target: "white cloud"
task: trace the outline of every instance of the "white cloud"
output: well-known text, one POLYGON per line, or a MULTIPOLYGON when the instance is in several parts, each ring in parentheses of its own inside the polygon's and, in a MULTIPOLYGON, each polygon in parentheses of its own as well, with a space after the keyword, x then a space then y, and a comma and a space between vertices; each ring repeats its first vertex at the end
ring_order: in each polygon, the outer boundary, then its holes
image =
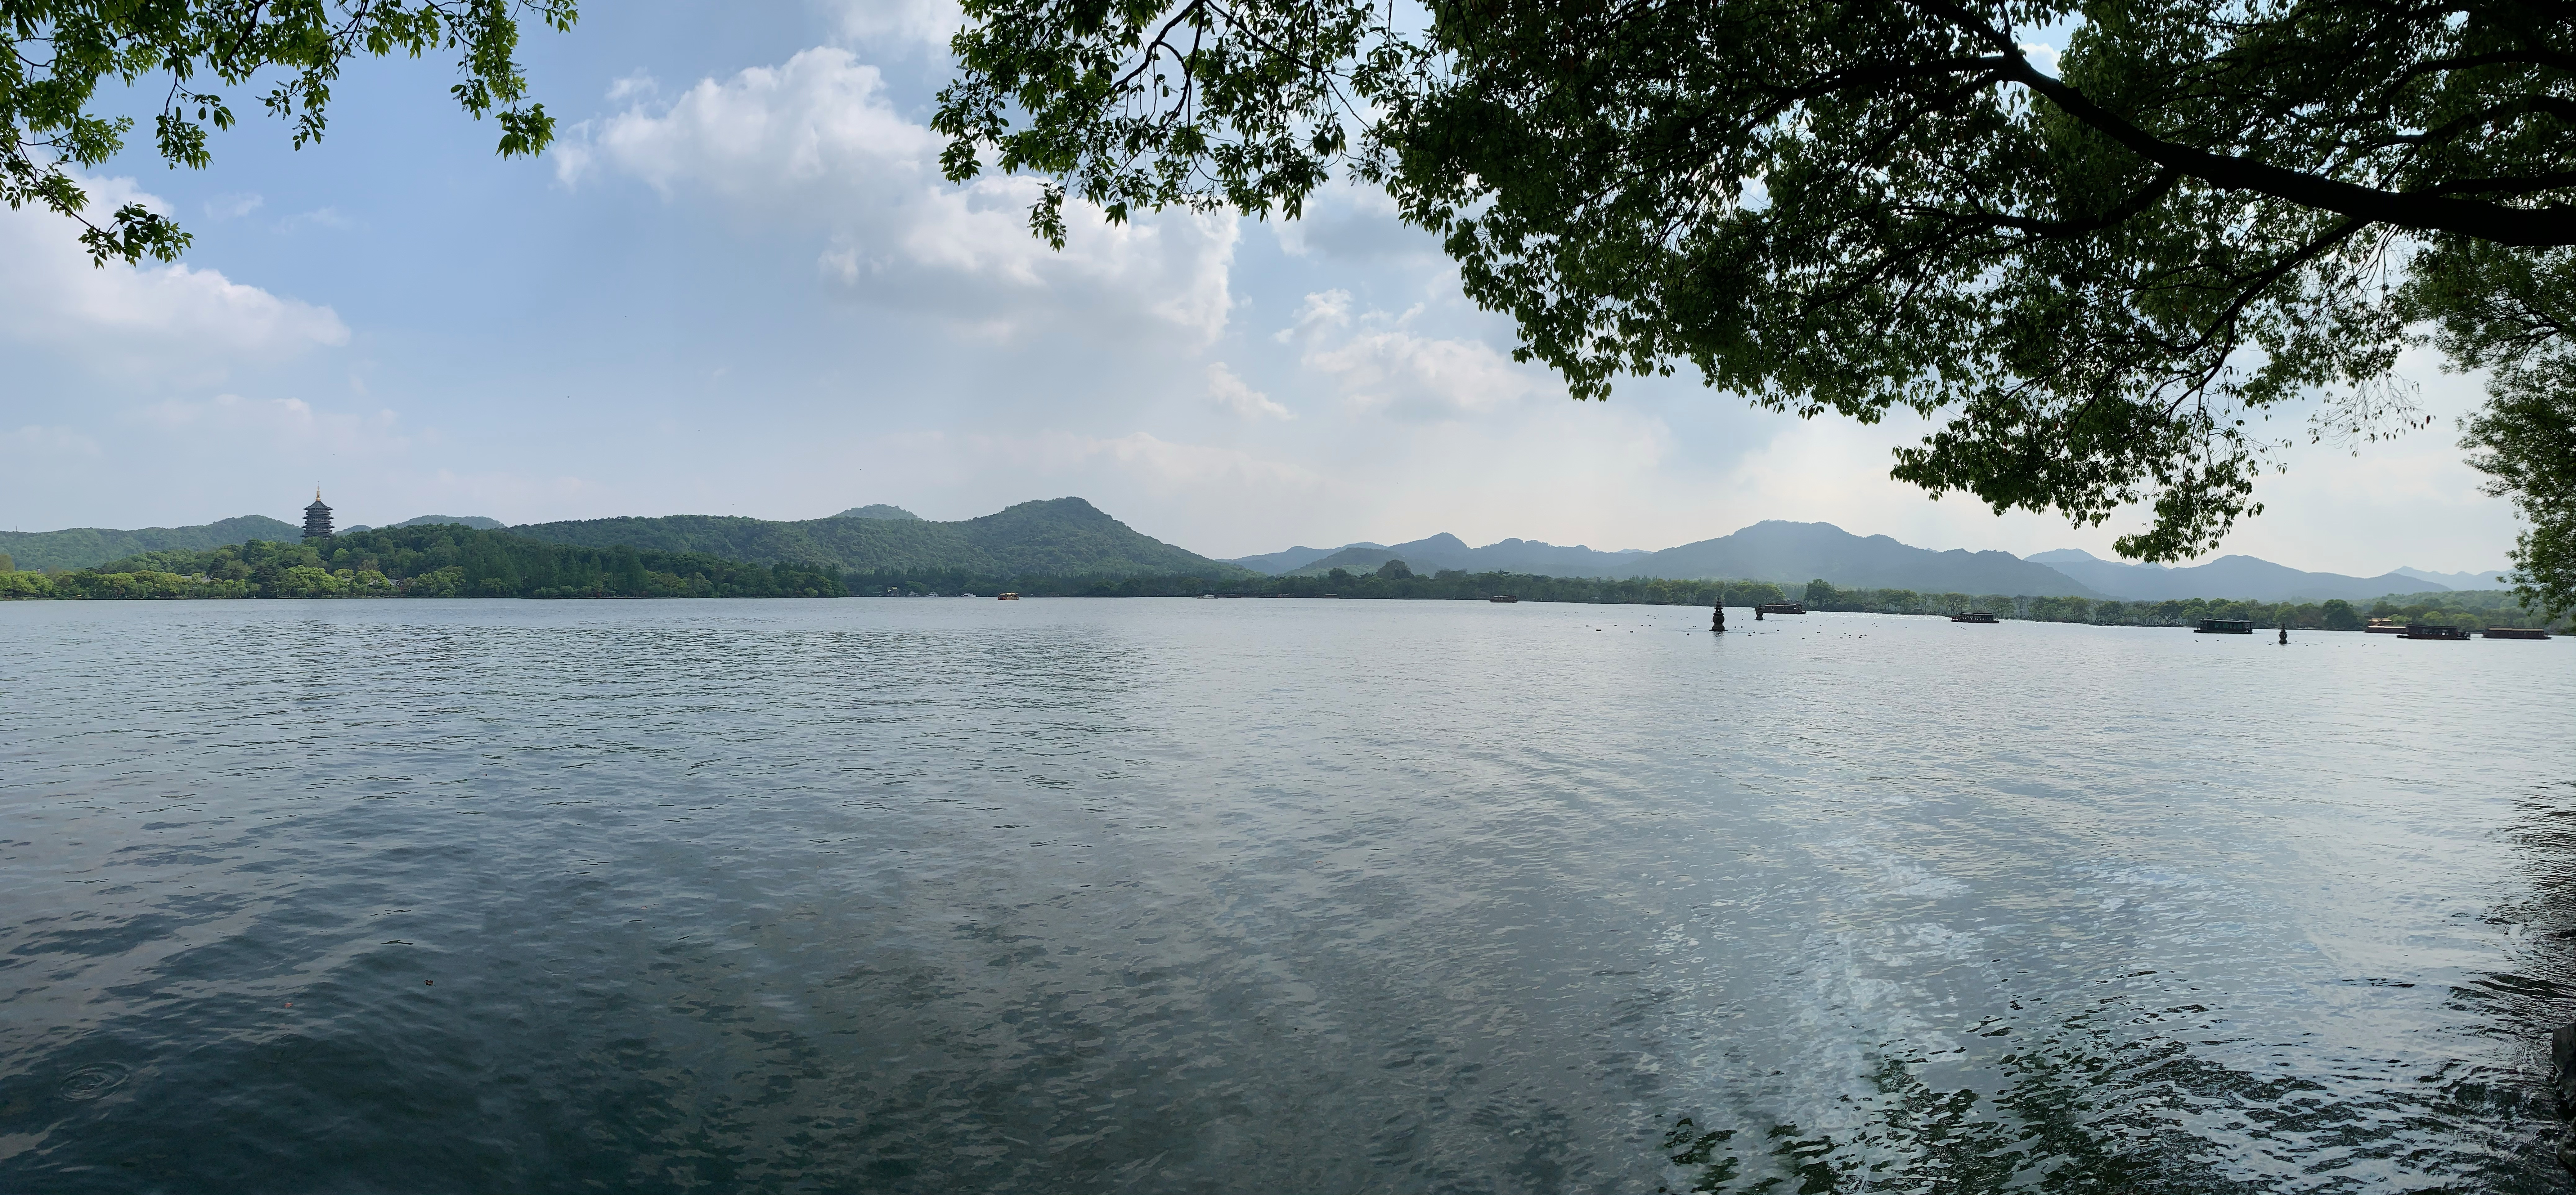
POLYGON ((606 97, 611 103, 646 99, 657 96, 660 90, 658 80, 647 72, 639 70, 613 81, 606 93, 606 97))
POLYGON ((942 50, 965 23, 961 6, 954 0, 827 0, 827 8, 836 14, 839 34, 853 41, 865 43, 907 43, 942 50))
POLYGON ((1224 362, 1214 362, 1209 367, 1209 396, 1220 406, 1247 420, 1256 420, 1267 417, 1284 420, 1295 419, 1294 413, 1265 394, 1255 390, 1232 372, 1224 362))
POLYGON ((299 213, 278 222, 277 230, 281 232, 298 232, 311 228, 322 228, 337 231, 345 231, 359 227, 359 222, 350 218, 331 205, 299 213))
MULTIPOLYGON (((705 78, 658 112, 639 105, 602 121, 584 144, 571 145, 559 161, 558 175, 571 184, 597 162, 624 171, 667 193, 689 184, 740 201, 797 208, 817 199, 841 198, 854 189, 900 190, 935 180, 939 136, 895 112, 886 98, 882 74, 842 50, 823 48, 800 52, 781 67, 746 69, 724 83, 705 78)), ((637 96, 622 84, 612 99, 637 96)))
MULTIPOLYGON (((232 366, 292 358, 320 347, 346 344, 350 332, 333 311, 233 281, 221 272, 182 264, 132 267, 117 263, 97 268, 76 239, 77 225, 50 212, 30 206, 0 212, 0 287, 0 336, 39 345, 84 368, 139 381, 202 381, 221 378, 232 366)), ((110 211, 128 202, 166 210, 159 200, 139 190, 131 179, 81 179, 95 211, 110 211)))
POLYGON ((209 219, 220 221, 245 216, 261 207, 264 202, 263 197, 255 193, 242 193, 215 196, 205 201, 204 206, 209 219))
POLYGON ((1444 420, 1493 414, 1531 397, 1564 395, 1561 383, 1543 371, 1513 362, 1508 355, 1478 340, 1418 337, 1404 329, 1420 309, 1396 317, 1377 310, 1354 316, 1350 294, 1336 290, 1308 294, 1293 326, 1279 334, 1283 341, 1303 339, 1302 366, 1330 377, 1355 408, 1405 419, 1444 420))
POLYGON ((804 226, 827 241, 817 258, 823 274, 857 297, 938 314, 981 334, 1009 338, 1039 324, 1070 321, 1112 325, 1141 316, 1171 325, 1206 343, 1221 333, 1233 304, 1227 281, 1238 233, 1231 218, 1169 212, 1114 226, 1086 204, 1068 206, 1069 245, 1057 252, 1028 234, 1025 212, 1042 190, 1035 178, 986 176, 960 188, 943 180, 937 159, 944 139, 893 108, 880 70, 837 48, 801 51, 780 67, 748 69, 727 80, 704 79, 667 105, 637 105, 602 121, 565 149, 557 169, 568 186, 607 169, 644 181, 672 199, 707 193, 769 226, 804 226))

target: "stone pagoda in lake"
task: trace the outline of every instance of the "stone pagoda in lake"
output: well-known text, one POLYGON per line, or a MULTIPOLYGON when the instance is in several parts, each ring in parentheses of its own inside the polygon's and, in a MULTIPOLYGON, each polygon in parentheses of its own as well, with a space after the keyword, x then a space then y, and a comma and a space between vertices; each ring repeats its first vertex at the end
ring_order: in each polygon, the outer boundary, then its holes
POLYGON ((308 540, 317 538, 327 540, 333 538, 332 508, 323 503, 318 487, 315 501, 304 509, 303 537, 308 540))

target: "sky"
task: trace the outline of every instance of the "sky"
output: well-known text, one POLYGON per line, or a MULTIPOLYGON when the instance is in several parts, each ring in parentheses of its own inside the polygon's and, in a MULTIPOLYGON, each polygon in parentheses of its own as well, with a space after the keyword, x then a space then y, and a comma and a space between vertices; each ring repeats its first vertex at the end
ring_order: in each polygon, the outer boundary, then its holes
MULTIPOLYGON (((1511 536, 1606 549, 1671 547, 1770 519, 1822 521, 1931 548, 2110 551, 2137 515, 2082 529, 1889 482, 1890 451, 1926 429, 1765 413, 1688 375, 1623 383, 1607 403, 1575 403, 1544 368, 1513 363, 1510 320, 1472 307, 1433 239, 1396 221, 1384 196, 1336 185, 1296 224, 1166 212, 1119 228, 1080 218, 1061 254, 1025 232, 1032 179, 943 183, 928 121, 957 15, 947 0, 807 0, 732 7, 641 1, 588 7, 573 33, 527 32, 525 64, 561 135, 544 159, 498 159, 497 130, 450 104, 451 61, 361 61, 336 86, 326 139, 299 152, 246 93, 207 170, 168 170, 137 136, 135 150, 85 176, 98 205, 142 201, 178 217, 197 241, 177 266, 92 268, 68 221, 33 209, 0 212, 0 527, 173 526, 253 513, 294 521, 317 485, 345 525, 447 513, 522 521, 690 513, 805 519, 882 501, 933 519, 970 518, 1030 499, 1082 496, 1145 534, 1215 557, 1452 533, 1477 545, 1511 536)), ((2267 508, 2220 548, 2313 570, 2372 576, 2402 566, 2457 572, 2501 567, 2517 523, 2461 461, 2453 426, 2481 391, 2419 351, 2400 365, 2436 426, 2359 452, 2305 445, 2303 412, 2276 415, 2270 430, 2303 443, 2257 491, 2267 508)))

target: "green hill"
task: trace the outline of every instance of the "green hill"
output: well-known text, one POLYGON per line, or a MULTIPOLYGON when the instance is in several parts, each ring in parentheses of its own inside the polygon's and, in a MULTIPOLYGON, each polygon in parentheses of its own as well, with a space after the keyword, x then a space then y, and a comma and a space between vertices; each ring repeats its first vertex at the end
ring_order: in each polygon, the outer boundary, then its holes
POLYGON ((257 541, 205 550, 167 549, 117 561, 98 571, 75 571, 56 575, 10 574, 0 580, 0 596, 37 599, 408 597, 843 597, 844 583, 830 568, 801 563, 751 564, 702 555, 616 547, 601 549, 538 541, 450 523, 352 532, 333 539, 289 543, 257 541))
POLYGON ((10 556, 16 569, 33 570, 86 568, 143 553, 178 550, 199 551, 259 540, 294 542, 301 540, 301 527, 264 516, 246 515, 197 526, 127 530, 80 528, 35 533, 0 532, 0 553, 10 556))
POLYGON ((1005 576, 1028 574, 1121 576, 1193 574, 1213 580, 1250 574, 1237 566, 1209 559, 1137 533, 1079 497, 1023 503, 994 514, 956 522, 838 516, 817 520, 775 521, 729 516, 634 517, 535 524, 510 528, 513 535, 565 544, 697 553, 756 563, 820 563, 860 572, 958 571, 1005 576))
POLYGON ((480 530, 499 530, 506 526, 500 520, 482 516, 425 515, 387 525, 394 528, 404 528, 453 524, 480 530))

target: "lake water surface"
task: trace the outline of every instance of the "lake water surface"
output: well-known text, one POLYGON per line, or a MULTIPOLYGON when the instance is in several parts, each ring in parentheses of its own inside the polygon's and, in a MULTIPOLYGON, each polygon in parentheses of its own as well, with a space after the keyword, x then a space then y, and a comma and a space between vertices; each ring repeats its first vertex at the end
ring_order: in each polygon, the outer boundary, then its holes
POLYGON ((1462 1191, 1844 1190, 2565 1191, 2545 1039, 2576 1007, 2576 645, 2295 633, 2291 644, 2169 631, 1816 614, 1706 635, 1704 608, 1312 600, 19 603, 0 617, 0 1192, 1462 1191))

